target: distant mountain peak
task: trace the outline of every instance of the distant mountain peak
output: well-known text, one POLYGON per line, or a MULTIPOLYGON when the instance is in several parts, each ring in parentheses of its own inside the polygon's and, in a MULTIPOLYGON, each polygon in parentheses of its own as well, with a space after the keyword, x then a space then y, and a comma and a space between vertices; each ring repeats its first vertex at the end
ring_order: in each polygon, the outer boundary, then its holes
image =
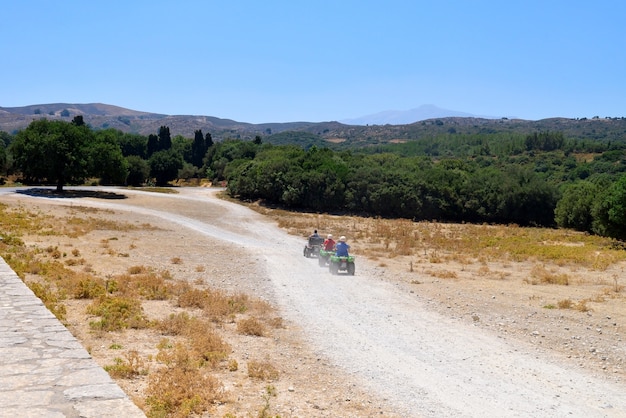
POLYGON ((355 125, 400 125, 409 124, 429 119, 451 117, 479 117, 489 119, 497 119, 498 117, 479 116, 464 112, 440 108, 432 104, 425 104, 409 110, 399 111, 401 110, 388 110, 352 119, 345 119, 340 121, 341 123, 355 125))

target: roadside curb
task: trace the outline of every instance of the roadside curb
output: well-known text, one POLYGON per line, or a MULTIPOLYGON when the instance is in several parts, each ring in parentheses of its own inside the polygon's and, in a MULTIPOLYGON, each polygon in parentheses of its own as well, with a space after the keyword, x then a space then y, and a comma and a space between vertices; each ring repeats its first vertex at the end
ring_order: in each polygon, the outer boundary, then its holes
POLYGON ((0 351, 0 394, 1 416, 54 417, 130 417, 130 418, 146 416, 95 361, 78 341, 45 306, 0 256, 0 351))

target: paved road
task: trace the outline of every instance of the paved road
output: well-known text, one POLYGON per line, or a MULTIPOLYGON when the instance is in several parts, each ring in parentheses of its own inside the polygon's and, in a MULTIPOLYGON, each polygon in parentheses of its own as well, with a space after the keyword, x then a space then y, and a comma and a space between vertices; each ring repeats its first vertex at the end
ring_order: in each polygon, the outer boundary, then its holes
POLYGON ((143 413, 96 362, 73 336, 51 313, 4 261, 0 259, 0 417, 45 417, 49 418, 76 417, 146 417, 143 413))

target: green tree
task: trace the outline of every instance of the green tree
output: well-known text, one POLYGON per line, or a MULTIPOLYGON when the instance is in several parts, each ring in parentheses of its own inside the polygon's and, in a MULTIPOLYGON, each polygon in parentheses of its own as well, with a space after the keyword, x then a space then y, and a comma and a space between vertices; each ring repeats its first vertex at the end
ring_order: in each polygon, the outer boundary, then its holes
POLYGON ((159 151, 159 139, 157 135, 151 134, 148 137, 146 153, 146 157, 150 158, 155 152, 159 151))
POLYGON ((120 145, 122 152, 125 157, 133 155, 138 156, 144 159, 147 157, 147 145, 148 139, 144 136, 139 134, 131 133, 123 133, 120 131, 118 131, 118 142, 120 145))
POLYGON ((178 172, 183 166, 183 161, 180 155, 171 150, 162 150, 153 154, 149 161, 150 167, 150 174, 155 180, 157 186, 165 186, 168 182, 177 178, 178 172))
POLYGON ((570 185, 564 190, 562 198, 557 203, 555 213, 555 220, 558 226, 564 228, 570 228, 581 231, 592 232, 593 219, 592 210, 597 198, 598 188, 595 184, 587 181, 579 181, 570 185))
POLYGON ((128 175, 126 179, 126 184, 133 186, 140 186, 144 184, 149 177, 150 173, 150 167, 147 161, 140 157, 136 155, 130 155, 126 157, 128 169, 128 175))
POLYGON ((98 132, 94 135, 94 139, 87 149, 89 157, 89 173, 100 178, 100 184, 125 184, 128 173, 128 164, 122 153, 114 131, 109 130, 98 132))
POLYGON ((615 182, 601 195, 592 209, 593 223, 593 232, 599 235, 616 238, 622 240, 626 240, 626 176, 622 176, 619 180, 615 182))
POLYGON ((58 192, 62 192, 66 182, 74 182, 85 178, 88 166, 86 147, 92 136, 91 130, 85 126, 78 126, 64 121, 50 121, 43 119, 38 121, 34 121, 25 129, 17 133, 11 147, 15 165, 27 180, 44 180, 55 183, 58 192))
MULTIPOLYGON (((202 167, 204 158, 208 149, 207 141, 203 135, 202 130, 196 130, 194 134, 194 139, 191 148, 191 159, 190 163, 199 168, 202 167)), ((206 135, 210 138, 209 134, 206 135)))
POLYGON ((84 121, 84 119, 82 115, 77 115, 73 118, 72 123, 73 124, 77 126, 84 126, 86 125, 84 121))
POLYGON ((214 144, 214 142, 210 133, 207 133, 205 136, 205 145, 207 149, 213 146, 214 144))
POLYGON ((4 143, 0 139, 0 173, 6 173, 7 166, 6 147, 4 143))
POLYGON ((181 135, 177 135, 173 138, 172 143, 171 150, 178 154, 182 157, 183 161, 190 163, 192 156, 192 148, 193 142, 192 140, 181 135))
POLYGON ((172 146, 172 140, 169 127, 165 126, 161 126, 159 129, 158 136, 159 144, 158 149, 159 151, 164 150, 169 150, 172 146))
POLYGON ((0 146, 3 146, 8 147, 12 141, 13 137, 8 133, 4 131, 0 131, 0 146))

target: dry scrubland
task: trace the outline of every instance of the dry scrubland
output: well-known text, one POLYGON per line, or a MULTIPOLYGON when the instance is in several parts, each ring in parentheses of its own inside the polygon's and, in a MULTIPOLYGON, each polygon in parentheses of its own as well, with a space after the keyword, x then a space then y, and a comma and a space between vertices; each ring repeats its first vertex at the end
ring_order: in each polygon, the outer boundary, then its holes
POLYGON ((396 283, 426 302, 430 308, 448 316, 495 333, 503 338, 529 343, 552 354, 569 360, 574 367, 581 367, 610 380, 623 381, 626 377, 626 348, 624 334, 626 321, 625 286, 626 250, 623 242, 568 230, 497 225, 453 224, 314 214, 300 214, 252 205, 258 211, 275 219, 281 227, 296 235, 305 236, 314 227, 321 232, 347 236, 357 260, 357 277, 360 258, 364 257, 378 266, 378 275, 381 279, 396 283))
MULTIPOLYGON (((324 383, 311 377, 311 370, 325 371, 314 358, 287 372, 276 352, 307 352, 271 305, 258 295, 225 290, 228 277, 244 277, 254 270, 254 262, 242 254, 238 265, 223 265, 226 249, 192 253, 189 242, 162 245, 171 231, 110 211, 70 205, 25 205, 13 201, 0 204, 0 254, 144 411, 150 416, 187 416, 209 412, 211 416, 238 417, 306 416, 305 409, 281 406, 275 395, 285 372, 301 376, 303 386, 308 383, 310 391, 324 383)), ((296 213, 248 205, 275 220, 290 233, 305 237, 314 228, 325 234, 346 235, 357 258, 357 270, 365 258, 375 264, 380 279, 396 282, 425 299, 431 308, 501 335, 538 345, 610 379, 624 380, 623 325, 626 321, 623 276, 626 253, 618 242, 569 231, 505 226, 447 224, 296 213)), ((334 403, 328 400, 329 409, 335 408, 338 416, 374 416, 366 403, 334 403)), ((328 410, 319 416, 333 416, 328 410)), ((300 402, 306 405, 306 393, 300 402)))

